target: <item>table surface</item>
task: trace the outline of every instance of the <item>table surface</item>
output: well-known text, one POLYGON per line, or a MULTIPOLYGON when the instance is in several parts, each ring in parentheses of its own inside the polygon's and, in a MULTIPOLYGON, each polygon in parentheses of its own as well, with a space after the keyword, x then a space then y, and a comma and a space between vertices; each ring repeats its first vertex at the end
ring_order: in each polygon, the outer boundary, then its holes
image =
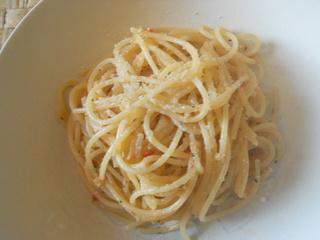
POLYGON ((39 0, 0 0, 0 48, 13 30, 23 17, 39 0))

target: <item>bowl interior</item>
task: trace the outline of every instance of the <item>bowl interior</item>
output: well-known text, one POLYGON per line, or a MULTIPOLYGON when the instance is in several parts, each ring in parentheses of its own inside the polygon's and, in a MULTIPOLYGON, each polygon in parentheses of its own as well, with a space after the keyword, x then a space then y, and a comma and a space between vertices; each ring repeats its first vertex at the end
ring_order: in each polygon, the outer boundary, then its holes
POLYGON ((315 189, 320 178, 317 170, 320 166, 317 155, 320 130, 319 126, 320 112, 318 91, 320 87, 318 66, 320 62, 319 33, 318 29, 320 5, 316 0, 293 4, 289 1, 256 1, 252 0, 236 1, 229 0, 221 1, 183 1, 173 0, 153 1, 143 0, 131 1, 127 0, 109 1, 99 0, 85 1, 44 0, 23 22, 0 53, 0 82, 1 136, 0 140, 1 154, 0 181, 1 196, 0 217, 0 236, 4 239, 127 239, 179 239, 179 232, 162 235, 141 235, 134 231, 128 231, 107 216, 108 214, 92 205, 88 194, 79 177, 67 143, 65 130, 56 118, 56 96, 59 85, 66 80, 74 78, 107 56, 111 55, 112 46, 119 40, 128 35, 130 26, 175 26, 198 27, 204 24, 212 26, 220 25, 239 31, 256 33, 264 43, 263 52, 267 80, 276 83, 279 88, 281 100, 281 122, 286 148, 285 156, 276 168, 276 172, 258 194, 267 198, 266 204, 259 201, 259 196, 245 208, 233 215, 213 223, 198 225, 191 223, 191 233, 201 239, 267 239, 301 239, 307 236, 320 236, 317 225, 320 195, 315 189))

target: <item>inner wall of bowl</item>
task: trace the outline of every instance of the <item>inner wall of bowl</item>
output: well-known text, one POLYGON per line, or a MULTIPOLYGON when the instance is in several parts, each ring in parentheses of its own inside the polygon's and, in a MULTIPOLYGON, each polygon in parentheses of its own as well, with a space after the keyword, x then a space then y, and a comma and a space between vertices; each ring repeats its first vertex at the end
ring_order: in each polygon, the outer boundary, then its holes
MULTIPOLYGON (((221 238, 234 239, 289 239, 300 239, 304 236, 310 236, 313 215, 308 216, 310 223, 302 227, 298 220, 302 213, 296 211, 306 195, 314 185, 304 172, 299 171, 301 157, 311 158, 304 166, 310 177, 315 171, 316 159, 312 158, 312 144, 317 142, 306 126, 318 129, 315 122, 310 120, 313 115, 305 109, 307 105, 319 110, 311 96, 317 96, 313 78, 317 70, 315 65, 305 63, 306 51, 315 62, 320 62, 319 55, 315 51, 317 44, 315 38, 305 45, 303 35, 287 27, 294 23, 296 28, 306 31, 317 29, 311 15, 316 19, 316 10, 308 7, 308 16, 297 21, 296 17, 306 5, 292 5, 290 1, 277 1, 259 2, 251 0, 243 1, 190 1, 166 0, 162 1, 130 0, 109 1, 99 0, 91 2, 84 0, 73 1, 55 0, 46 0, 35 9, 14 34, 1 54, 0 61, 0 102, 3 112, 1 128, 2 135, 7 137, 0 139, 2 150, 2 166, 0 170, 0 185, 3 192, 0 221, 0 235, 5 239, 178 239, 178 232, 165 235, 140 235, 135 232, 123 230, 121 226, 108 217, 107 213, 93 206, 90 202, 90 197, 82 183, 68 147, 65 130, 56 118, 56 96, 59 85, 64 81, 74 78, 106 57, 112 55, 112 46, 118 41, 128 35, 130 26, 173 26, 196 27, 206 24, 211 26, 222 25, 235 30, 256 33, 265 43, 266 77, 277 82, 282 96, 281 103, 281 114, 283 125, 283 132, 287 146, 287 152, 276 174, 270 181, 262 195, 268 198, 268 202, 264 204, 257 200, 241 211, 218 222, 191 227, 191 232, 201 239, 221 238), (291 229, 299 225, 299 231, 292 234, 291 229), (308 135, 308 152, 304 146, 308 135), (290 11, 285 12, 281 10, 289 7, 290 11), (299 69, 304 69, 303 75, 299 69)), ((320 198, 313 195, 313 200, 320 198)))

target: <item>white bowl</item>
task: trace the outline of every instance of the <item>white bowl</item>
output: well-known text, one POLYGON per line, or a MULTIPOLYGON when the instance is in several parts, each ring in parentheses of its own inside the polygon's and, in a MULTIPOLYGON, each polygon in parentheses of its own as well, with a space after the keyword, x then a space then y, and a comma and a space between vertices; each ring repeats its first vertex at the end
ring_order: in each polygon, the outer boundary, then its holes
POLYGON ((319 40, 320 5, 318 1, 301 1, 297 3, 276 0, 262 1, 247 0, 239 1, 226 0, 222 1, 186 1, 170 0, 156 1, 140 0, 136 1, 122 0, 106 1, 102 0, 88 1, 47 0, 38 5, 25 19, 1 51, 0 60, 0 98, 1 122, 0 155, 1 159, 0 174, 0 238, 8 240, 19 239, 31 240, 46 239, 179 239, 179 232, 162 235, 141 235, 133 231, 128 231, 108 218, 107 214, 91 204, 90 197, 79 177, 67 143, 65 131, 58 121, 55 114, 57 88, 63 82, 74 77, 106 56, 111 54, 112 45, 126 35, 130 26, 158 26, 169 25, 198 27, 203 24, 212 25, 222 25, 235 30, 257 33, 265 44, 266 75, 269 80, 277 82, 281 95, 281 107, 282 129, 286 146, 286 153, 273 177, 267 182, 259 197, 237 213, 216 222, 192 227, 191 232, 203 240, 214 239, 259 239, 263 240, 276 239, 286 240, 319 239, 320 193, 319 189, 320 175, 319 145, 320 141, 320 51, 319 40), (266 197, 267 202, 259 201, 260 196, 266 197))

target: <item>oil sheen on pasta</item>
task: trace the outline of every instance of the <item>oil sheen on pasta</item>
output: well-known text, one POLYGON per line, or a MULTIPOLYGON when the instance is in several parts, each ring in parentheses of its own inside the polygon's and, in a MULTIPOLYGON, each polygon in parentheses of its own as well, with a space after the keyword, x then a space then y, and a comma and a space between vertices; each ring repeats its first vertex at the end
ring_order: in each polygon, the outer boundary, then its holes
POLYGON ((114 46, 112 58, 103 59, 86 78, 78 82, 68 82, 62 87, 61 96, 66 89, 71 88, 69 95, 69 110, 63 106, 59 117, 67 120, 68 137, 73 154, 77 160, 86 184, 93 195, 95 202, 112 214, 124 220, 129 227, 136 227, 145 232, 154 233, 171 231, 179 228, 184 239, 189 239, 186 229, 187 221, 192 218, 205 222, 220 218, 245 205, 256 193, 260 183, 268 174, 276 157, 276 144, 280 137, 274 122, 275 116, 267 117, 268 104, 259 84, 262 74, 262 69, 258 56, 260 41, 252 34, 233 33, 225 28, 210 28, 205 26, 197 30, 173 28, 141 29, 131 28, 131 36, 121 41, 114 46))

